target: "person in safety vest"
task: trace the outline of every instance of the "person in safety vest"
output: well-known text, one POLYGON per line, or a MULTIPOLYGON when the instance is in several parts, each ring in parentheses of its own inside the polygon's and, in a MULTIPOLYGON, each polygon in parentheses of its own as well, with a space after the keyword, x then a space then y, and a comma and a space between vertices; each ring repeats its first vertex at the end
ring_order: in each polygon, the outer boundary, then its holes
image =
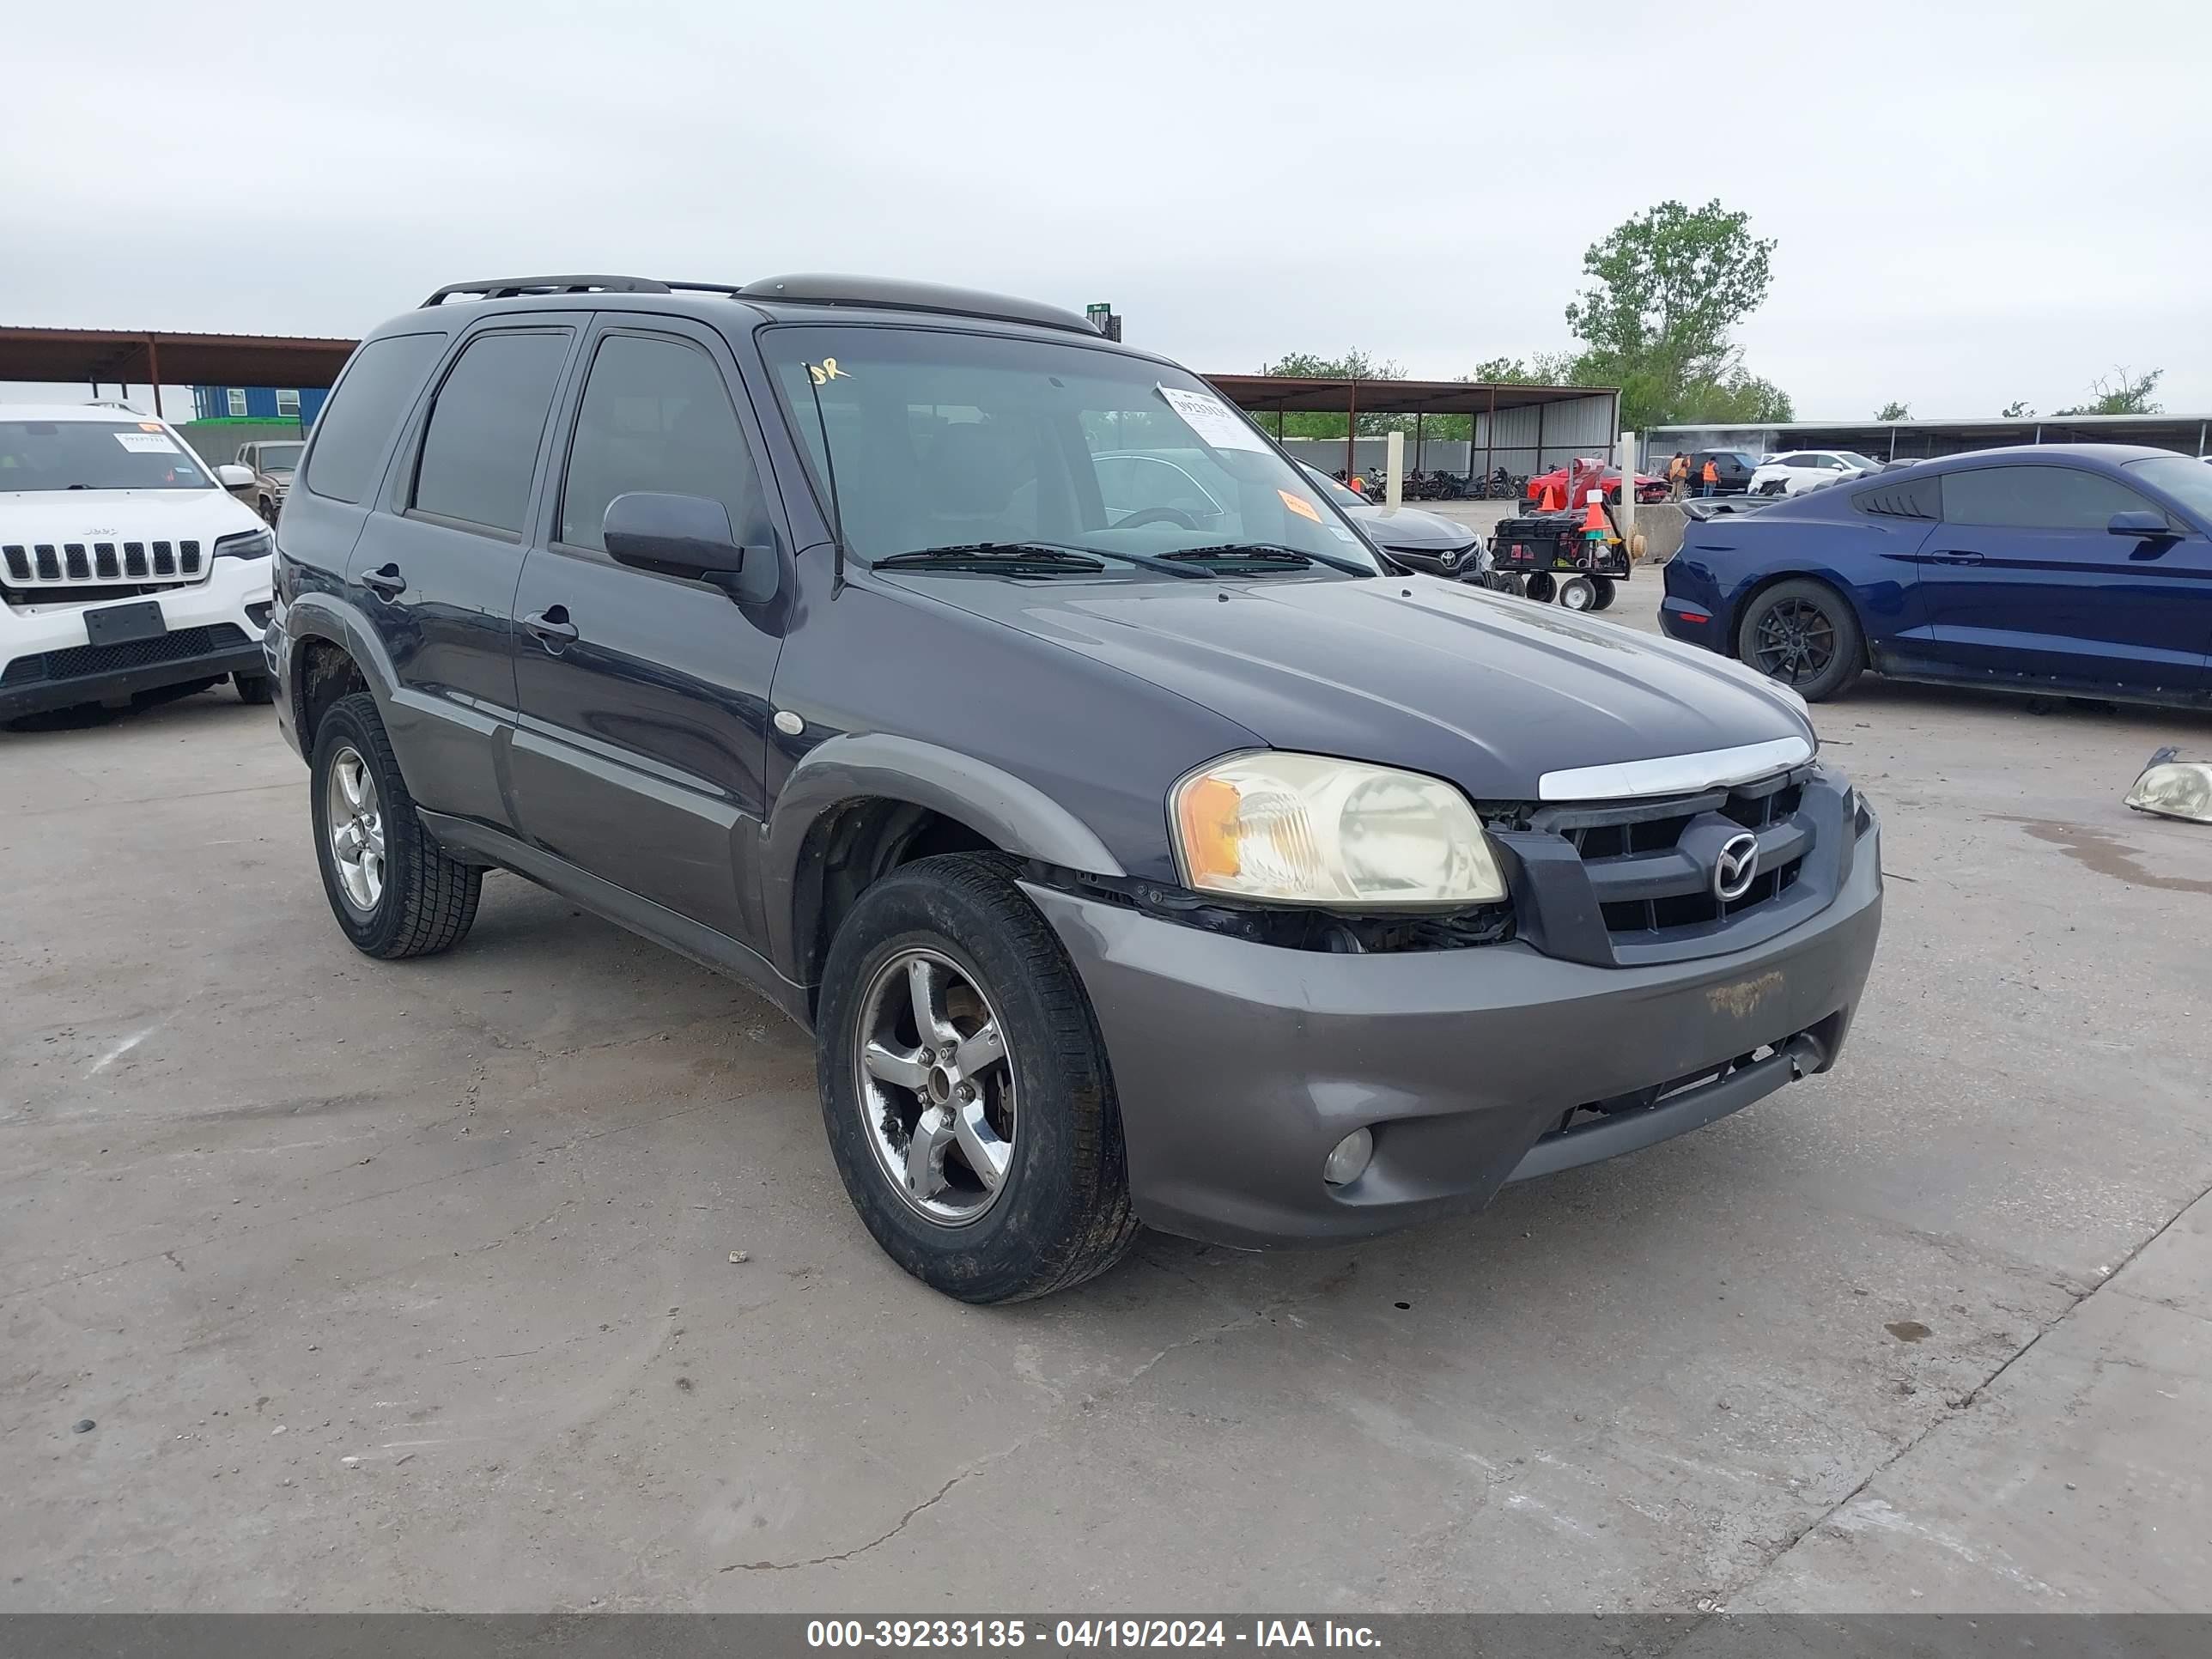
POLYGON ((1719 476, 1717 462, 1710 457, 1704 465, 1702 474, 1702 495, 1711 498, 1717 493, 1719 476))

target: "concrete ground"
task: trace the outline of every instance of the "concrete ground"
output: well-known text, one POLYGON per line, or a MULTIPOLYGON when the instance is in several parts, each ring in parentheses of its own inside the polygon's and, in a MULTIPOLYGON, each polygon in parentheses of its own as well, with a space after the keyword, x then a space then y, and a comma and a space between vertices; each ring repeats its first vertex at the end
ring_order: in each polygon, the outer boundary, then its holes
MULTIPOLYGON (((1888 923, 1868 1000, 1839 1071, 1644 1155, 1513 1189, 1485 1215, 1352 1249, 1253 1257, 1153 1235, 1102 1281, 1043 1303, 977 1311, 929 1294, 885 1261, 851 1214, 824 1151, 807 1042, 747 993, 509 877, 491 879, 474 935, 447 957, 389 965, 356 957, 331 924, 307 846, 305 773, 259 710, 217 692, 103 724, 0 738, 0 1608, 1194 1610, 1750 1608, 2154 1610, 2212 1607, 2212 1115, 2205 994, 2212 830, 2130 815, 2119 795, 2160 743, 2212 750, 2205 717, 2085 710, 1870 684, 1818 721, 1886 818, 1888 923)), ((1616 615, 1649 628, 1658 584, 1638 580, 1616 615)))

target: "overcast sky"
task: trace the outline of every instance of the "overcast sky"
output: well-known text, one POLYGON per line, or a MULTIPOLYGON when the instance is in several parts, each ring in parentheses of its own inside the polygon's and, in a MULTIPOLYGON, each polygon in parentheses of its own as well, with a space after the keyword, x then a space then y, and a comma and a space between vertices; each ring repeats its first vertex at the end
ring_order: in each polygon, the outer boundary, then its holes
POLYGON ((1251 370, 1284 351, 1366 349, 1424 375, 1462 374, 1486 356, 1559 348, 1584 246, 1660 198, 1720 198, 1778 241, 1771 300, 1741 331, 1749 367, 1784 386, 1803 417, 1863 418, 1894 397, 1922 416, 1990 415, 2016 398, 2048 412, 2119 366, 2164 368, 2169 410, 2212 410, 2212 8, 2197 0, 1919 0, 1912 5, 1343 5, 1289 1, 845 0, 325 6, 238 0, 205 8, 111 1, 13 9, 0 86, 0 323, 353 336, 451 279, 529 271, 617 270, 719 281, 820 269, 944 280, 1121 311, 1129 337, 1208 372, 1251 370))

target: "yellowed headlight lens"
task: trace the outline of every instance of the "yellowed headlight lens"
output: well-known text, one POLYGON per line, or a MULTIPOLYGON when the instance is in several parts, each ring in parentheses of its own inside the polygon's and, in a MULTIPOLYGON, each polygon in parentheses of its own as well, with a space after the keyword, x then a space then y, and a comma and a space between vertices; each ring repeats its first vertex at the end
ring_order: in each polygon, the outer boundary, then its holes
POLYGON ((1454 786, 1425 775, 1331 757, 1268 751, 1230 757, 1183 780, 1170 803, 1183 878, 1194 889, 1275 902, 1385 909, 1444 908, 1502 900, 1505 891, 1492 849, 1465 797, 1454 786))

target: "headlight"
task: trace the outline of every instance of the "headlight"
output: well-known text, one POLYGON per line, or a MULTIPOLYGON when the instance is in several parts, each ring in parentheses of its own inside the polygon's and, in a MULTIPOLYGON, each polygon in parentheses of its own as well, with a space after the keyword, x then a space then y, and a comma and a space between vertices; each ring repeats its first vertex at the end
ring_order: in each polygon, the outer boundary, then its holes
POLYGON ((212 549, 212 557, 260 558, 270 556, 273 551, 273 538, 268 531, 261 530, 234 534, 219 538, 212 549))
POLYGON ((2212 823, 2212 763, 2179 761, 2172 748, 2163 748, 2155 753, 2124 800, 2128 807, 2158 815, 2212 823))
POLYGON ((1420 775, 1322 757, 1269 751, 1242 755, 1212 764, 1178 783, 1169 802, 1185 884, 1200 890, 1281 902, 1379 908, 1455 907, 1503 900, 1506 891, 1491 848, 1466 798, 1446 782, 1420 775))

